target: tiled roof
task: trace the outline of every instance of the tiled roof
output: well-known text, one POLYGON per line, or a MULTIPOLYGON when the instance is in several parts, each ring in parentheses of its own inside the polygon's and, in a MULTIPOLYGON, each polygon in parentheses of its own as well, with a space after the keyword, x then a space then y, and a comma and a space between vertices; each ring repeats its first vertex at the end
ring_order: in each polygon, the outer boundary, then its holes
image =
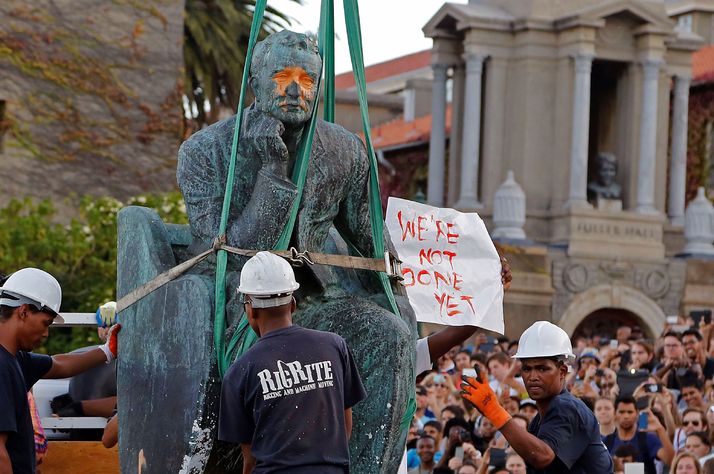
POLYGON ((714 45, 710 45, 699 50, 693 56, 693 61, 692 76, 694 81, 714 81, 714 45))
MULTIPOLYGON (((399 118, 372 128, 372 136, 373 144, 375 149, 383 149, 411 143, 423 143, 430 140, 432 116, 428 115, 416 119, 410 122, 406 122, 403 118, 399 118)), ((451 106, 449 105, 446 112, 446 130, 447 136, 451 128, 451 106)))
MULTIPOLYGON (((419 52, 410 54, 370 66, 365 68, 365 75, 367 83, 375 81, 429 66, 431 55, 431 49, 419 52)), ((340 74, 335 77, 335 85, 336 89, 348 89, 355 86, 353 71, 340 74)))

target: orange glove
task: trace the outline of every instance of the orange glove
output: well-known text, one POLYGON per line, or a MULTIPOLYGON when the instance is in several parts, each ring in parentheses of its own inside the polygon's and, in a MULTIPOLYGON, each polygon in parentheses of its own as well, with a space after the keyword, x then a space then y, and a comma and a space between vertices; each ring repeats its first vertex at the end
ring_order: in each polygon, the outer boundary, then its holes
POLYGON ((121 324, 115 324, 109 328, 107 336, 107 340, 105 344, 99 347, 105 354, 107 360, 106 361, 107 364, 118 357, 118 341, 117 336, 121 329, 121 324))
POLYGON ((497 396, 491 388, 486 377, 483 372, 479 371, 479 379, 467 376, 462 376, 461 393, 462 397, 470 402, 487 418, 491 421, 494 426, 498 429, 502 428, 511 418, 510 414, 499 404, 497 396))

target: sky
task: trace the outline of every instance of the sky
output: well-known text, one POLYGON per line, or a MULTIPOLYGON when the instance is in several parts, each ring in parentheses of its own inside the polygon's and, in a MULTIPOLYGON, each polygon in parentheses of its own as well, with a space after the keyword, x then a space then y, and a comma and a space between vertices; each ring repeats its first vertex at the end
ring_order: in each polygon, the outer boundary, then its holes
MULTIPOLYGON (((422 28, 438 9, 444 4, 444 0, 361 0, 359 4, 365 65, 370 65, 401 56, 430 48, 432 40, 424 37, 422 28)), ((303 6, 289 0, 268 0, 268 6, 278 9, 294 19, 291 29, 300 32, 317 32, 319 21, 321 0, 303 0, 303 6)), ((335 51, 337 74, 351 70, 350 58, 344 21, 344 14, 341 0, 335 0, 335 29, 337 36, 335 51)), ((466 4, 469 0, 450 0, 450 2, 466 4)))

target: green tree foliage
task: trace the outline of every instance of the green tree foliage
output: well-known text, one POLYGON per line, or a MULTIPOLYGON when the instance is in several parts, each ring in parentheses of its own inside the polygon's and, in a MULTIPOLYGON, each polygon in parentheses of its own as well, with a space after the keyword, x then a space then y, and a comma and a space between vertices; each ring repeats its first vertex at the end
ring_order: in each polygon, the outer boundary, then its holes
MULTIPOLYGON (((238 103, 242 75, 255 4, 255 0, 186 0, 184 30, 184 85, 186 116, 194 118, 199 125, 215 122, 222 107, 234 110, 238 103), (211 113, 206 115, 206 104, 211 113)), ((263 38, 273 32, 288 26, 290 22, 286 16, 268 5, 259 37, 263 38)), ((299 4, 303 0, 292 0, 299 4)))
MULTIPOLYGON (((37 267, 49 272, 57 278, 63 289, 62 312, 94 312, 98 306, 107 301, 115 300, 117 243, 116 213, 125 205, 112 198, 96 198, 84 197, 80 203, 78 216, 68 224, 56 223, 56 210, 50 201, 14 200, 4 208, 0 209, 0 273, 7 274, 24 267, 37 267)), ((180 193, 175 192, 170 194, 138 196, 131 199, 126 203, 154 208, 166 222, 187 223, 185 208, 180 193)), ((53 329, 47 342, 39 351, 53 354, 63 352, 97 342, 95 329, 53 329)))

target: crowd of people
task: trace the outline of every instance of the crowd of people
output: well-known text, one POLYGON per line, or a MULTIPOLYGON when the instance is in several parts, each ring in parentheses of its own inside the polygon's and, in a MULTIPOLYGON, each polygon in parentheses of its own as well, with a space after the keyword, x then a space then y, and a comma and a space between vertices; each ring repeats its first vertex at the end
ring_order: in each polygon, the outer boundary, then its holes
MULTIPOLYGON (((624 463, 643 462, 647 474, 714 473, 714 396, 713 389, 714 363, 713 326, 710 316, 698 315, 671 321, 657 339, 648 338, 639 327, 620 326, 614 334, 595 334, 577 337, 571 341, 576 356, 566 377, 566 386, 570 393, 584 402, 597 418, 603 442, 613 459, 616 473, 624 471, 624 463)), ((480 333, 460 346, 454 347, 433 364, 433 368, 417 377, 416 390, 417 409, 409 429, 407 459, 409 473, 502 474, 526 474, 526 464, 489 420, 463 398, 460 389, 463 375, 487 374, 490 386, 514 421, 527 426, 538 412, 536 402, 530 399, 521 375, 521 363, 512 357, 518 351, 518 341, 502 337, 496 339, 480 333)))

